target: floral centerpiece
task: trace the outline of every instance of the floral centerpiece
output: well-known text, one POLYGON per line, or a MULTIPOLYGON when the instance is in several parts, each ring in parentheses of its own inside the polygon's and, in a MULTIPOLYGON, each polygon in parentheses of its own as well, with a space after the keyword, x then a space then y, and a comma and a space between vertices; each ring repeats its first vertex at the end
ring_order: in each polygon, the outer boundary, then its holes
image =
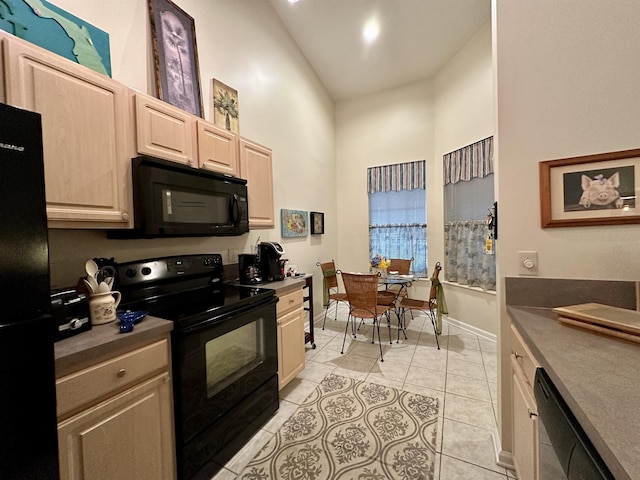
POLYGON ((385 259, 387 258, 382 257, 380 254, 376 254, 375 256, 371 258, 370 263, 370 268, 373 274, 379 272, 381 276, 386 276, 387 269, 391 263, 385 259))

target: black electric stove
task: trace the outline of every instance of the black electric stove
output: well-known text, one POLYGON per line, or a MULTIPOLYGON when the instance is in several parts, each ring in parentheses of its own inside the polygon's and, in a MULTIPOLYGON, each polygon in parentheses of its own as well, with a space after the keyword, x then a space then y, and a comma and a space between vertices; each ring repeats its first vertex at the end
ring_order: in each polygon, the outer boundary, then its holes
POLYGON ((277 300, 274 290, 249 286, 236 286, 223 284, 223 264, 219 253, 158 258, 118 264, 117 287, 123 296, 119 310, 143 311, 174 322, 172 334, 172 362, 178 479, 183 480, 209 479, 229 461, 278 409, 278 378, 276 306, 277 300))

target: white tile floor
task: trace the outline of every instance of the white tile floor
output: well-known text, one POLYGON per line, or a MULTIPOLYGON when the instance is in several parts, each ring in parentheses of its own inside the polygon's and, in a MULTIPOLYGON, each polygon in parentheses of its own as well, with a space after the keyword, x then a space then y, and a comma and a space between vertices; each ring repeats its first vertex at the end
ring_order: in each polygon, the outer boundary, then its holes
POLYGON ((384 321, 382 331, 384 362, 379 361, 379 343, 371 344, 371 325, 363 325, 355 339, 347 337, 344 354, 341 354, 347 311, 344 305, 339 305, 337 322, 333 320, 333 306, 322 331, 322 316, 315 324, 315 350, 307 344, 305 369, 280 392, 280 410, 227 465, 215 476, 215 480, 232 480, 327 374, 332 373, 379 383, 438 398, 440 402, 435 480, 504 480, 516 478, 514 472, 497 465, 492 435, 497 434, 496 413, 497 392, 496 343, 444 322, 440 342, 441 350, 437 350, 431 322, 423 315, 407 321, 407 340, 402 339, 397 344, 395 322, 391 329, 393 344, 388 344, 389 332, 384 321))

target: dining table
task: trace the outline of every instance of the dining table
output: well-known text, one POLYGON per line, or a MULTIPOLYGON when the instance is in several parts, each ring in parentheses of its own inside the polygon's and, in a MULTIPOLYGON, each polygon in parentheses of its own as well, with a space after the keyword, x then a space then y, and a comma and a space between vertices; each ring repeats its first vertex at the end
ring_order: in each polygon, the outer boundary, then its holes
POLYGON ((397 306, 397 299, 404 293, 406 294, 407 290, 415 279, 415 275, 389 274, 385 276, 379 275, 378 280, 378 285, 386 287, 384 289, 379 291, 379 298, 381 297, 380 293, 394 293, 393 297, 390 296, 383 304, 391 306, 398 320, 398 342, 400 338, 400 331, 402 331, 406 340, 407 337, 402 315, 397 306), (389 286, 399 285, 400 289, 389 289, 389 286))

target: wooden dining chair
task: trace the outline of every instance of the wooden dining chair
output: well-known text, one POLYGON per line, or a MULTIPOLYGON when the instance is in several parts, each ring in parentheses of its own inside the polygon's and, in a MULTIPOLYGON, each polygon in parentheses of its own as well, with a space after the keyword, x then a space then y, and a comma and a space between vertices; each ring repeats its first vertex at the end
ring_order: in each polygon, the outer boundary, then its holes
MULTIPOLYGON (((407 297, 402 297, 397 305, 401 313, 402 321, 404 326, 404 317, 406 312, 415 310, 424 312, 430 320, 432 324, 438 350, 440 350, 439 337, 441 330, 441 326, 439 326, 438 297, 440 297, 440 303, 444 304, 444 298, 442 294, 439 295, 439 289, 441 290, 442 286, 439 281, 438 276, 442 268, 440 262, 437 262, 434 268, 434 272, 431 278, 432 283, 428 300, 414 299, 407 297)), ((441 310, 446 312, 446 306, 441 304, 441 310)))
POLYGON ((377 330, 381 361, 384 362, 381 342, 379 318, 386 315, 389 328, 389 338, 391 338, 389 310, 393 307, 386 305, 378 305, 378 276, 375 274, 368 274, 346 273, 342 272, 342 277, 346 292, 349 305, 349 313, 343 341, 343 345, 341 353, 343 353, 350 321, 351 322, 352 334, 355 338, 355 319, 373 319, 373 326, 372 343, 375 343, 375 334, 377 330))
POLYGON ((334 260, 332 259, 331 261, 322 263, 317 261, 316 265, 321 267, 321 269, 323 276, 323 302, 326 306, 325 311, 322 328, 324 330, 328 310, 331 302, 336 302, 334 321, 337 320, 337 309, 339 301, 347 303, 347 294, 339 292, 339 286, 337 276, 338 272, 336 269, 334 260))

